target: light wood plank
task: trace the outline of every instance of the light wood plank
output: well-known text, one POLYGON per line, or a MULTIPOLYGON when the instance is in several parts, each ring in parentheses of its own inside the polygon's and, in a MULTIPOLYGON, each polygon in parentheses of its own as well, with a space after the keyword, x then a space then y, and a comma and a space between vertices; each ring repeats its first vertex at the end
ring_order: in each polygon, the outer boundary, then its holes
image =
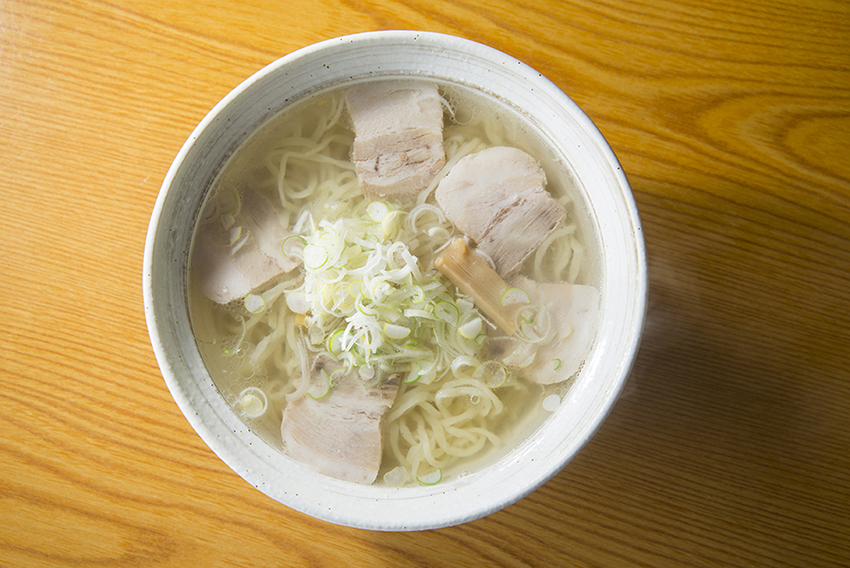
POLYGON ((845 2, 693 0, 394 1, 314 0, 230 2, 9 0, 0 5, 0 189, 4 213, 0 246, 0 565, 9 566, 588 566, 843 566, 850 557, 850 161, 850 7, 845 2), (650 309, 643 346, 625 394, 593 442, 557 477, 518 504, 468 525, 421 533, 381 534, 332 526, 288 509, 267 498, 226 467, 196 436, 169 396, 147 340, 141 297, 142 250, 150 212, 170 162, 195 125, 218 100, 253 72, 292 50, 336 35, 379 29, 421 29, 456 34, 500 48, 543 72, 578 102, 610 141, 633 185, 644 223, 651 273, 650 309))

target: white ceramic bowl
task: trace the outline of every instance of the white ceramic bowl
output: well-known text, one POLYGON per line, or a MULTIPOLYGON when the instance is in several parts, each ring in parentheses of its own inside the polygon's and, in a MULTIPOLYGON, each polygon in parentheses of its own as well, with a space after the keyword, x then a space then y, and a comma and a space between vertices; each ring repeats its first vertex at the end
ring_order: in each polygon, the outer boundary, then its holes
POLYGON ((613 152, 591 120, 560 89, 535 70, 502 52, 464 39, 433 33, 395 31, 360 34, 329 40, 301 49, 263 68, 232 91, 202 120, 179 152, 165 178, 152 215, 144 256, 144 296, 146 317, 153 348, 166 383, 183 414, 210 448, 244 479, 269 496, 298 511, 337 524, 377 530, 417 530, 449 526, 480 518, 519 500, 557 474, 590 439, 610 411, 625 382, 637 350, 643 324, 647 283, 644 247, 639 218, 630 187, 613 152), (193 226, 207 191, 228 156, 261 124, 286 106, 320 90, 346 81, 385 76, 428 77, 485 91, 515 107, 551 142, 551 150, 573 169, 592 215, 592 228, 602 248, 600 335, 578 378, 558 410, 534 434, 495 463, 472 474, 431 486, 396 488, 353 484, 312 473, 272 448, 249 430, 219 393, 201 359, 192 335, 187 300, 187 266, 193 226))

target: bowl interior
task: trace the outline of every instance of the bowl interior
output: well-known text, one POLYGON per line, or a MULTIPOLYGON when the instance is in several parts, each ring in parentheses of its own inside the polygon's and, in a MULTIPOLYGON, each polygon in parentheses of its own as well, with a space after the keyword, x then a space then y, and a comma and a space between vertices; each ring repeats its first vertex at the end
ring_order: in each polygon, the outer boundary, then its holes
POLYGON ((535 70, 497 50, 455 37, 421 32, 375 32, 329 40, 295 52, 262 69, 224 98, 201 122, 180 151, 166 177, 153 212, 145 250, 144 292, 146 315, 155 354, 174 399, 196 431, 221 459, 251 484, 278 501, 317 518, 344 525, 379 530, 415 530, 447 526, 479 518, 520 499, 552 477, 585 445, 609 412, 629 372, 638 345, 645 307, 646 271, 640 223, 628 182, 608 144, 590 120, 564 93, 535 70), (549 144, 551 154, 568 165, 577 181, 600 252, 601 322, 599 335, 590 355, 559 409, 530 437, 490 466, 434 486, 394 488, 358 485, 314 474, 266 445, 232 410, 212 381, 194 342, 188 308, 188 260, 193 228, 208 191, 229 157, 259 128, 282 109, 317 92, 349 82, 402 76, 424 77, 475 89, 517 108, 549 144))

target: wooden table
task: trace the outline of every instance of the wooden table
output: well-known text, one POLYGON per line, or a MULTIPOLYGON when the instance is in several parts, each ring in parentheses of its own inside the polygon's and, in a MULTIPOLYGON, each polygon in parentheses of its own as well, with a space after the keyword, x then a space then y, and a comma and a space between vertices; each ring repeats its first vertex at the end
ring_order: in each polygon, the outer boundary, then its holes
POLYGON ((850 4, 836 0, 709 0, 375 1, 5 0, 0 8, 0 387, 0 566, 596 566, 846 566, 850 561, 850 49, 850 4), (523 60, 555 81, 597 122, 621 160, 635 191, 647 241, 651 288, 645 338, 627 389, 596 438, 560 475, 518 504, 467 525, 419 533, 376 533, 329 525, 288 509, 260 493, 232 472, 200 441, 168 394, 149 345, 141 297, 143 241, 156 194, 173 157, 196 124, 219 99, 254 71, 294 49, 334 36, 377 29, 420 29, 455 34, 492 45, 523 60))

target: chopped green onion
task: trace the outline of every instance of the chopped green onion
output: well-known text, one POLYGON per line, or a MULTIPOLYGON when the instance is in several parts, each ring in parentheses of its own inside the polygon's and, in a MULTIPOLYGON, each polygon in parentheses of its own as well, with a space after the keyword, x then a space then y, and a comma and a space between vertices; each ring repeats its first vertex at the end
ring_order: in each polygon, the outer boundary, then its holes
POLYGON ((362 280, 356 280, 349 284, 349 293, 352 297, 357 298, 361 296, 363 292, 363 284, 364 284, 362 280))
POLYGON ((360 313, 366 316, 378 316, 378 310, 372 307, 364 305, 361 301, 358 301, 356 308, 360 313))
POLYGON ((228 246, 232 246, 239 240, 242 235, 242 226, 231 227, 229 233, 229 242, 228 246))
POLYGON ((406 377, 403 382, 406 384, 411 384, 417 382, 421 375, 421 371, 419 367, 418 368, 418 363, 414 363, 414 367, 410 371, 406 377))
POLYGON ((392 212, 385 216, 382 221, 381 224, 382 231, 385 238, 390 238, 396 235, 399 225, 399 216, 398 212, 392 212))
POLYGON ((330 353, 333 354, 337 353, 342 350, 341 334, 345 331, 344 328, 340 328, 331 334, 327 341, 327 348, 330 353))
POLYGON ((367 207, 367 212, 373 221, 379 222, 383 221, 388 214, 390 210, 388 205, 384 202, 380 201, 372 201, 367 207))
POLYGON ((227 191, 228 195, 232 196, 233 200, 232 204, 222 213, 225 214, 231 214, 234 216, 238 215, 241 209, 241 200, 238 193, 235 191, 227 191))
POLYGON ((465 338, 474 340, 481 333, 482 325, 482 321, 480 318, 476 318, 458 327, 458 332, 465 338))
POLYGON ((247 294, 244 299, 244 304, 245 308, 249 313, 254 314, 258 314, 264 312, 266 308, 266 303, 262 296, 255 294, 247 294))
POLYGON ((553 394, 548 396, 543 400, 542 405, 545 410, 552 412, 556 411, 559 407, 561 403, 561 398, 557 394, 553 394))
POLYGON ((415 304, 421 303, 425 298, 425 294, 423 288, 417 284, 412 285, 413 292, 411 295, 411 301, 415 304))
POLYGON ((320 246, 308 244, 304 249, 303 255, 303 259, 306 267, 311 270, 318 270, 327 264, 329 259, 328 249, 320 246))
POLYGON ((529 303, 529 294, 524 290, 517 287, 510 287, 503 292, 501 299, 502 306, 506 306, 516 304, 524 304, 529 303))
POLYGON ((304 314, 310 309, 310 303, 307 298, 307 295, 301 292, 290 292, 285 295, 286 304, 293 313, 304 314))
POLYGON ((437 470, 421 476, 417 476, 417 480, 421 485, 430 486, 434 485, 438 483, 442 480, 442 469, 438 468, 437 470))
POLYGON ((261 417, 266 411, 268 407, 268 401, 264 392, 260 389, 256 387, 248 387, 240 392, 236 406, 237 411, 247 418, 253 419, 261 417))
POLYGON ((305 240, 301 235, 295 234, 286 237, 282 242, 281 247, 281 251, 284 256, 287 257, 294 254, 296 250, 303 255, 303 248, 305 240), (294 247, 298 246, 298 242, 302 245, 296 249, 294 247))
POLYGON ((323 219, 317 223, 301 223, 304 236, 295 235, 287 241, 286 252, 294 255, 296 238, 303 238, 303 281, 299 287, 283 293, 287 306, 292 312, 309 316, 301 320, 306 328, 304 332, 311 345, 322 345, 348 369, 375 369, 381 372, 402 373, 405 381, 431 383, 448 372, 449 362, 459 355, 467 355, 477 351, 483 340, 483 321, 475 304, 461 294, 431 266, 424 266, 412 251, 401 205, 382 201, 364 202, 355 206, 355 215, 323 219), (389 227, 391 233, 407 233, 395 240, 385 233, 389 227), (462 322, 464 326, 460 333, 455 332, 462 322))
POLYGON ((378 281, 373 287, 372 293, 373 299, 377 302, 384 302, 392 292, 393 290, 392 286, 386 281, 378 281))
POLYGON ((331 390, 332 385, 331 376, 326 369, 322 369, 325 378, 324 391, 319 392, 314 388, 308 389, 307 392, 308 396, 315 400, 319 400, 323 399, 328 396, 331 390))
POLYGON ((418 309, 414 308, 411 308, 404 310, 403 315, 409 318, 414 318, 435 319, 434 314, 425 310, 418 309))
POLYGON ((410 329, 406 327, 389 323, 385 323, 383 328, 384 334, 391 339, 403 339, 410 334, 410 329))
POLYGON ((459 325, 460 315, 460 311, 456 304, 446 301, 439 301, 434 308, 434 315, 450 324, 457 326, 459 325))
POLYGON ((398 466, 384 474, 383 479, 385 484, 390 487, 401 487, 407 482, 407 473, 403 466, 398 466))

